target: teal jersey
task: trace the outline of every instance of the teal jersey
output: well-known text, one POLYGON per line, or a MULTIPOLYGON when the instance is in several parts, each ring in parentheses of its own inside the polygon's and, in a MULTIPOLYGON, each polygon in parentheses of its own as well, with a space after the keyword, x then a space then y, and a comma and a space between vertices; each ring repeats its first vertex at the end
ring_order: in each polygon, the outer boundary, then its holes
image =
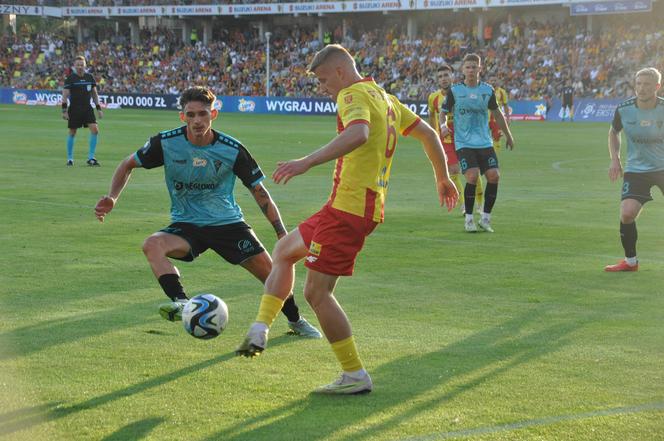
POLYGON ((652 109, 638 109, 636 97, 626 100, 617 107, 612 124, 614 131, 619 132, 624 129, 627 145, 627 157, 624 170, 628 172, 640 173, 664 170, 664 98, 656 97, 656 106, 652 109))
POLYGON ((147 169, 163 166, 166 184, 171 200, 171 214, 172 222, 185 222, 200 226, 219 226, 243 221, 243 213, 234 198, 234 186, 237 177, 251 190, 265 178, 260 168, 247 150, 240 142, 229 136, 220 132, 214 131, 214 138, 211 144, 203 147, 193 145, 187 140, 186 125, 179 128, 162 132, 148 140, 144 146, 134 154, 134 158, 139 166, 147 169))
POLYGON ((499 109, 493 87, 484 82, 480 82, 476 87, 470 87, 463 83, 458 83, 451 86, 442 105, 442 110, 446 113, 452 113, 454 124, 454 137, 455 149, 470 148, 478 149, 493 147, 493 141, 489 128, 489 110, 499 109))

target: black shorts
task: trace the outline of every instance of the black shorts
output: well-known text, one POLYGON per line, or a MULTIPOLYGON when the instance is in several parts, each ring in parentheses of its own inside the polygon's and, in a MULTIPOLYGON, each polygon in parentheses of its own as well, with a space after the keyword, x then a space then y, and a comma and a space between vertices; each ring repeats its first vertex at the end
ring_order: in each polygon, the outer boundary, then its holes
POLYGON ((70 107, 68 110, 69 119, 68 120, 68 128, 73 129, 77 129, 81 127, 88 127, 89 124, 96 124, 96 120, 94 112, 91 106, 87 105, 83 107, 76 106, 70 107))
POLYGON ((650 191, 653 186, 658 186, 661 192, 664 194, 664 171, 657 171, 653 172, 636 173, 632 172, 624 172, 621 200, 630 199, 634 199, 638 201, 642 204, 652 200, 651 191, 650 191))
POLYGON ((464 173, 471 168, 479 168, 481 173, 483 174, 488 170, 494 168, 498 168, 498 159, 493 147, 486 148, 477 149, 473 148, 462 148, 457 150, 457 154, 462 173, 464 173))
POLYGON ((241 222, 218 226, 208 226, 200 227, 193 224, 179 222, 170 225, 160 231, 181 237, 187 241, 191 247, 189 254, 177 260, 190 262, 208 249, 212 249, 229 263, 237 265, 256 255, 266 251, 248 224, 241 222))

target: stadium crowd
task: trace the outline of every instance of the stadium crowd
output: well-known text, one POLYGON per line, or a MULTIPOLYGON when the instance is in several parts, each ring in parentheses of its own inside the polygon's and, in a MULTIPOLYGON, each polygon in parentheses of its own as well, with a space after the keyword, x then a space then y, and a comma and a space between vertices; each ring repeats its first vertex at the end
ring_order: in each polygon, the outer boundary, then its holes
MULTIPOLYGON (((615 26, 597 33, 588 33, 570 23, 515 22, 495 24, 484 43, 480 42, 472 23, 449 26, 432 25, 424 27, 417 38, 409 40, 401 28, 361 29, 361 23, 354 23, 345 37, 340 26, 330 30, 329 39, 343 44, 351 50, 362 73, 373 77, 389 91, 402 99, 424 99, 437 87, 434 80, 438 66, 445 62, 457 67, 464 54, 476 51, 485 57, 487 69, 483 78, 496 82, 508 91, 511 99, 538 99, 560 96, 561 89, 572 84, 578 97, 624 97, 630 95, 634 68, 645 66, 664 68, 664 31, 656 26, 615 26)), ((84 44, 77 44, 71 35, 39 34, 4 36, 0 42, 0 86, 37 89, 60 89, 75 56, 81 54, 86 57, 90 71, 98 81, 100 90, 122 93, 177 93, 192 84, 208 84, 218 95, 265 95, 266 44, 260 40, 255 29, 241 28, 231 29, 221 26, 215 29, 211 44, 183 42, 173 31, 161 28, 141 30, 140 45, 131 45, 125 35, 102 30, 84 44)), ((318 96, 315 80, 305 74, 310 56, 322 46, 312 28, 275 28, 271 42, 271 96, 318 96)))

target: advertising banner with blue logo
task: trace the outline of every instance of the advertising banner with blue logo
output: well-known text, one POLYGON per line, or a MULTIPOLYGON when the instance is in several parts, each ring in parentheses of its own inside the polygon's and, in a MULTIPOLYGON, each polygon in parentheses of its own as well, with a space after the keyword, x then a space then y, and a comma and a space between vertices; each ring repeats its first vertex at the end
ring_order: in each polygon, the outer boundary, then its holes
MULTIPOLYGON (((220 96, 215 106, 220 112, 234 113, 267 114, 324 115, 335 115, 337 111, 337 104, 329 99, 315 98, 256 97, 220 96)), ((178 110, 178 95, 123 94, 105 93, 101 91, 99 97, 102 107, 111 109, 116 108, 178 110)), ((559 99, 554 99, 548 104, 543 100, 525 100, 513 101, 509 103, 511 119, 515 121, 559 121, 563 119, 559 99)), ((36 90, 0 88, 0 103, 9 104, 59 106, 62 98, 61 92, 49 90, 36 90)), ((575 104, 574 121, 611 121, 615 109, 622 99, 608 100, 580 99, 575 104)), ((423 101, 403 101, 413 112, 424 118, 428 117, 427 103, 423 101)))
MULTIPOLYGON (((105 108, 165 109, 177 109, 177 104, 178 96, 174 95, 129 94, 104 93, 100 91, 99 96, 100 105, 105 108)), ((59 106, 62 99, 62 95, 60 91, 47 90, 34 90, 22 89, 0 88, 0 103, 7 104, 40 105, 55 106, 59 106)))
POLYGON ((573 120, 579 122, 610 122, 614 115, 616 107, 624 100, 618 99, 610 100, 606 99, 581 99, 574 103, 574 113, 573 120))

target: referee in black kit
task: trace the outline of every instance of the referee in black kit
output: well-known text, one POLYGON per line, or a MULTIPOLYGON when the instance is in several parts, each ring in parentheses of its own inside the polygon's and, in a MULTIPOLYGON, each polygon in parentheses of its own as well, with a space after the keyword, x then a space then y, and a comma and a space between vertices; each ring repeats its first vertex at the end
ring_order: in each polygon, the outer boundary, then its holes
POLYGON ((88 166, 100 166, 95 157, 98 133, 98 127, 94 112, 90 104, 90 98, 92 97, 100 119, 103 118, 95 81, 91 74, 85 72, 86 62, 84 56, 77 56, 74 61, 73 72, 66 78, 62 95, 62 118, 68 121, 67 156, 67 166, 73 166, 73 150, 75 137, 78 127, 88 127, 90 131, 88 158, 87 162, 88 166))

